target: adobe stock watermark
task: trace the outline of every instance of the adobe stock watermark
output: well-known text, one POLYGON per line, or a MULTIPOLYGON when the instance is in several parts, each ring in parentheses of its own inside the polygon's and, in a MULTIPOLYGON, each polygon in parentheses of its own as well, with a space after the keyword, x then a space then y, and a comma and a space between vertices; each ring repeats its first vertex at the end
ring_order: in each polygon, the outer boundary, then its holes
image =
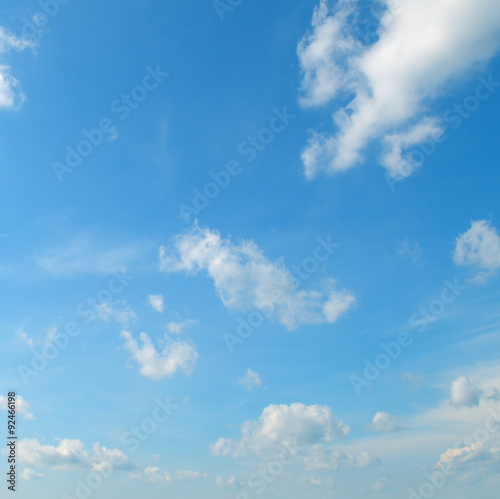
MULTIPOLYGON (((191 222, 193 217, 197 217, 222 191, 228 187, 234 177, 242 173, 243 167, 240 160, 232 160, 227 163, 225 168, 215 173, 212 170, 209 174, 212 180, 206 183, 202 189, 193 188, 193 197, 189 205, 182 203, 178 206, 179 213, 178 218, 187 223, 191 222)), ((274 140, 278 134, 282 133, 291 122, 296 118, 296 114, 290 114, 285 106, 281 112, 275 108, 272 111, 272 115, 267 126, 259 130, 256 135, 250 135, 238 145, 237 150, 238 154, 243 157, 247 165, 254 161, 274 140)))
MULTIPOLYGON (((494 80, 491 73, 485 78, 483 75, 478 78, 479 83, 476 87, 474 92, 466 97, 460 102, 447 109, 440 117, 440 122, 450 126, 453 131, 457 130, 478 111, 482 103, 491 98, 498 88, 500 88, 500 82, 494 80)), ((395 192, 395 185, 405 180, 413 173, 422 166, 426 159, 433 155, 437 149, 437 145, 445 142, 450 137, 442 130, 428 138, 416 146, 405 155, 405 164, 402 175, 393 176, 388 172, 384 173, 387 184, 392 192, 395 192)))
MULTIPOLYGON (((376 355, 372 362, 366 358, 364 361, 365 367, 362 376, 352 374, 349 379, 357 395, 361 394, 363 388, 367 389, 379 378, 383 371, 386 371, 403 353, 407 348, 413 344, 414 339, 409 331, 404 331, 399 333, 395 341, 380 344, 381 352, 376 355)), ((430 300, 427 306, 420 307, 418 311, 412 313, 408 319, 408 323, 411 328, 416 329, 418 333, 422 333, 428 328, 429 324, 433 322, 444 313, 448 305, 453 304, 468 286, 459 283, 456 278, 453 283, 446 280, 442 289, 438 297, 430 300)))
MULTIPOLYGON (((270 317, 274 313, 276 305, 283 302, 285 296, 281 288, 277 288, 270 293, 269 300, 263 304, 261 308, 253 310, 247 314, 246 318, 238 316, 238 324, 235 334, 229 333, 223 333, 222 337, 230 353, 234 353, 236 345, 241 345, 252 336, 255 330, 263 326, 265 319, 270 317)), ((292 290, 296 289, 302 281, 307 279, 318 270, 321 264, 327 261, 334 252, 340 245, 331 241, 331 235, 325 238, 319 237, 316 240, 318 244, 313 252, 313 256, 309 256, 303 259, 300 265, 292 265, 292 272, 293 278, 292 283, 292 290)))
POLYGON ((22 33, 27 39, 35 41, 39 39, 44 31, 47 27, 52 19, 58 15, 62 6, 69 4, 71 0, 38 0, 38 6, 42 9, 38 11, 29 18, 24 17, 20 19, 23 21, 22 33))
MULTIPOLYGON (((135 453, 139 448, 140 444, 148 440, 158 429, 163 424, 173 416, 174 412, 178 410, 180 406, 171 403, 169 396, 164 399, 156 398, 156 405, 152 412, 150 417, 145 417, 138 426, 132 426, 122 434, 120 440, 123 445, 130 447, 129 452, 131 454, 135 453)), ((63 494, 61 499, 88 499, 102 485, 105 480, 109 479, 116 470, 116 465, 110 460, 101 464, 100 468, 89 472, 84 480, 77 478, 74 495, 63 494)))
MULTIPOLYGON (((458 457, 456 460, 446 461, 435 466, 433 471, 424 473, 427 480, 423 481, 416 491, 411 488, 407 489, 409 494, 408 499, 428 499, 434 496, 446 483, 448 478, 452 476, 458 471, 457 467, 461 464, 467 461, 467 457, 463 458, 458 457)), ((484 425, 476 429, 471 436, 466 436, 454 444, 452 448, 458 450, 464 446, 480 448, 492 438, 494 433, 500 433, 500 424, 493 423, 500 423, 500 410, 496 413, 491 409, 489 409, 490 416, 485 420, 484 425)))
MULTIPOLYGON (((271 460, 265 465, 260 467, 257 472, 253 472, 248 475, 247 486, 250 489, 255 489, 255 495, 260 495, 264 493, 270 485, 274 483, 284 472, 287 466, 292 465, 297 459, 299 455, 300 447, 293 443, 292 445, 283 447, 276 459, 271 460)), ((237 499, 251 499, 252 496, 246 492, 238 493, 237 499)))
MULTIPOLYGON (((88 130, 84 128, 81 132, 83 137, 74 147, 70 145, 66 146, 66 155, 63 163, 57 161, 52 163, 52 168, 56 177, 61 184, 64 179, 64 175, 71 173, 82 164, 83 160, 88 157, 107 139, 108 141, 113 140, 117 137, 118 130, 113 120, 108 117, 103 117, 95 128, 88 130)), ((146 73, 143 77, 141 83, 133 87, 129 93, 124 93, 110 104, 110 111, 117 116, 120 121, 126 120, 139 105, 146 100, 151 91, 155 91, 168 75, 168 73, 162 71, 158 64, 154 70, 150 65, 145 68, 146 73)))
POLYGON ((226 12, 234 12, 235 8, 242 4, 244 0, 213 0, 213 6, 221 22, 223 22, 226 12))
MULTIPOLYGON (((76 338, 82 333, 82 329, 77 321, 67 321, 62 330, 58 329, 51 341, 43 346, 40 352, 34 349, 30 367, 22 364, 17 367, 18 374, 26 387, 31 381, 31 380, 38 377, 42 371, 46 369, 49 363, 57 358, 62 351, 66 349, 72 338, 76 338)), ((84 318, 86 324, 96 320, 99 315, 98 311, 100 306, 111 304, 113 297, 124 291, 131 281, 135 279, 135 276, 131 275, 124 272, 114 274, 108 282, 107 286, 98 291, 95 296, 88 298, 80 303, 76 308, 76 315, 81 318, 84 318)))

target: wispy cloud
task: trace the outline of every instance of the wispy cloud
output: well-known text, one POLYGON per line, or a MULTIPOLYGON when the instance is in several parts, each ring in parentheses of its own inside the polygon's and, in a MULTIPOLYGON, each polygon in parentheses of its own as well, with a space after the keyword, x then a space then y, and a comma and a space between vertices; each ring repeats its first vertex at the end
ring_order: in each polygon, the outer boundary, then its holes
POLYGON ((349 102, 334 113, 333 120, 337 130, 332 134, 313 132, 302 155, 306 175, 311 178, 322 171, 333 173, 349 169, 362 161, 364 150, 371 141, 378 140, 386 149, 380 160, 391 176, 406 176, 413 172, 403 154, 406 149, 442 132, 442 125, 436 116, 429 115, 429 103, 445 91, 451 83, 470 76, 473 71, 484 65, 496 55, 500 46, 500 5, 496 0, 458 1, 439 0, 401 1, 397 13, 390 8, 393 2, 382 0, 382 4, 386 9, 380 20, 377 34, 369 45, 356 39, 359 2, 341 0, 331 7, 329 1, 321 0, 315 10, 310 31, 299 43, 298 54, 303 75, 300 100, 303 106, 324 106, 336 98, 349 102))

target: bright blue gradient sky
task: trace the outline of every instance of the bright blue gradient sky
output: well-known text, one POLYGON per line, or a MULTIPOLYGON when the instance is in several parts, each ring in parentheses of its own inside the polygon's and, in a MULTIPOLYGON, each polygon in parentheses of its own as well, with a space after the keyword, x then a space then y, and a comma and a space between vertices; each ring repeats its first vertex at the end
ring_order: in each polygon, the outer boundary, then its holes
POLYGON ((18 393, 19 435, 18 498, 151 497, 246 499, 257 497, 302 498, 496 497, 499 487, 500 433, 487 427, 494 413, 500 422, 499 313, 500 246, 498 120, 500 112, 500 7, 495 0, 301 1, 285 2, 207 0, 47 2, 46 25, 34 31, 45 3, 23 0, 0 7, 0 290, 0 416, 6 423, 5 398, 12 389, 18 393), (67 164, 68 147, 87 156, 67 164), (428 481, 445 477, 439 487, 428 481), (108 462, 115 472, 105 477, 108 462))

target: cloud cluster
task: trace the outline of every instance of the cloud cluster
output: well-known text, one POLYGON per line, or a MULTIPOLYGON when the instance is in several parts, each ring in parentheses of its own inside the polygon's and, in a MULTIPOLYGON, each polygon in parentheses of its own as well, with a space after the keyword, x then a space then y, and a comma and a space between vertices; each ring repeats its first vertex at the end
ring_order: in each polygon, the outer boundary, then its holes
POLYGON ((327 282, 323 291, 298 291, 294 289, 294 275, 280 262, 273 262, 268 259, 253 241, 243 241, 234 244, 230 239, 223 239, 218 232, 194 226, 189 232, 176 236, 168 247, 160 247, 160 270, 167 272, 184 272, 195 273, 205 271, 214 282, 215 289, 226 307, 233 310, 246 311, 257 309, 266 311, 267 315, 275 318, 290 330, 301 324, 310 324, 333 323, 355 303, 355 297, 348 291, 335 289, 335 282, 331 280, 327 282))
MULTIPOLYGON (((87 449, 84 443, 76 439, 56 439, 57 445, 44 445, 37 439, 24 439, 19 441, 19 456, 20 462, 30 468, 38 469, 41 468, 49 468, 67 470, 90 469, 98 472, 106 468, 111 464, 115 470, 129 470, 134 468, 128 457, 121 451, 117 449, 109 449, 102 446, 98 443, 93 443, 91 451, 87 449)), ((28 471, 28 475, 32 474, 28 471)))
POLYGON ((500 268, 500 237, 495 227, 491 226, 489 222, 485 220, 478 220, 471 223, 471 227, 457 238, 453 257, 456 264, 463 266, 470 266, 479 269, 479 272, 474 279, 479 282, 485 282, 489 276, 500 268))
POLYGON ((332 173, 349 169, 362 161, 363 152, 371 141, 378 140, 386 147, 380 162, 392 176, 407 176, 413 172, 404 151, 430 138, 438 138, 443 131, 439 118, 428 115, 428 103, 443 93, 450 84, 469 75, 494 57, 500 46, 500 4, 495 0, 454 0, 400 0, 395 10, 394 0, 381 0, 384 12, 379 20, 378 31, 369 44, 357 40, 356 31, 359 27, 357 1, 341 0, 331 7, 329 1, 321 0, 314 12, 311 29, 298 44, 298 55, 303 75, 300 103, 305 106, 324 106, 335 98, 342 98, 347 104, 336 111, 332 117, 337 131, 332 135, 313 133, 302 155, 306 176, 312 177, 321 171, 332 173))
POLYGON ((139 371, 141 375, 154 380, 158 380, 166 377, 170 377, 181 371, 187 375, 191 374, 198 358, 198 354, 194 346, 188 342, 184 341, 174 341, 165 335, 164 345, 162 351, 158 352, 151 339, 146 333, 142 332, 139 337, 143 345, 139 345, 130 332, 126 331, 122 331, 121 336, 125 341, 124 348, 130 352, 140 367, 139 371))

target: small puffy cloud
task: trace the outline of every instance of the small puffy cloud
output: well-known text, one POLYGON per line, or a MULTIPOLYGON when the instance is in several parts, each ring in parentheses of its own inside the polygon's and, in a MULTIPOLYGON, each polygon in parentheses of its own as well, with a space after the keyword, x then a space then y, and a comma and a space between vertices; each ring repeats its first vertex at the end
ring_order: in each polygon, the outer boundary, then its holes
POLYGON ((457 407, 471 407, 479 405, 480 400, 483 392, 477 385, 471 382, 465 376, 461 376, 452 382, 450 390, 450 400, 452 404, 457 407))
POLYGON ((156 295, 149 295, 148 298, 149 303, 152 308, 156 311, 160 313, 163 313, 164 309, 164 297, 160 294, 156 295))
POLYGON ((22 480, 26 481, 43 480, 45 476, 41 473, 36 472, 34 469, 28 468, 24 468, 20 475, 19 475, 22 480))
POLYGON ((369 144, 375 141, 386 148, 380 160, 390 176, 407 176, 414 171, 409 153, 411 149, 428 143, 442 132, 442 125, 439 119, 429 113, 429 103, 447 92, 451 85, 471 76, 474 72, 483 67, 497 54, 500 47, 500 4, 495 0, 458 0, 380 1, 383 11, 377 23, 378 30, 367 43, 360 41, 356 35, 362 27, 361 2, 320 0, 314 12, 310 30, 299 43, 297 51, 302 75, 300 102, 304 106, 330 106, 335 110, 332 118, 335 129, 330 133, 312 132, 302 156, 306 175, 310 178, 322 171, 332 173, 344 171, 362 162, 364 153, 369 144))
POLYGON ((197 325, 200 321, 192 319, 187 319, 187 320, 179 322, 172 321, 167 324, 166 328, 167 332, 171 333, 172 334, 180 334, 184 331, 183 330, 191 326, 197 325))
POLYGON ((57 445, 45 445, 40 443, 38 439, 24 439, 19 441, 19 458, 21 463, 29 467, 37 469, 42 468, 48 468, 69 470, 88 469, 98 472, 109 468, 110 464, 116 470, 129 470, 134 468, 127 456, 121 451, 117 449, 109 449, 102 446, 98 443, 93 444, 92 450, 88 450, 82 441, 75 439, 56 439, 57 445))
MULTIPOLYGON (((34 420, 36 419, 30 411, 30 405, 22 396, 18 395, 16 397, 16 410, 18 414, 22 415, 24 419, 29 420, 34 420)), ((0 396, 0 410, 8 411, 8 397, 0 396)))
POLYGON ((290 405, 271 405, 265 408, 258 421, 247 421, 242 424, 240 441, 222 438, 211 445, 213 455, 231 455, 235 457, 241 457, 251 453, 256 454, 278 448, 295 445, 308 446, 324 442, 329 442, 333 439, 345 437, 351 429, 335 418, 329 407, 317 405, 307 406, 301 403, 294 403, 290 405))
POLYGON ((262 384, 262 380, 259 375, 251 369, 248 369, 244 377, 237 381, 246 390, 251 390, 254 388, 259 388, 262 384))
POLYGON ((180 371, 187 375, 191 374, 198 358, 198 354, 194 346, 188 342, 174 341, 165 335, 165 344, 161 352, 157 351, 150 338, 145 332, 140 333, 141 347, 129 332, 123 331, 120 336, 125 340, 124 348, 132 353, 134 360, 138 363, 140 367, 139 371, 141 375, 154 380, 159 380, 165 377, 169 377, 173 376, 180 371))
POLYGON ((476 277, 476 281, 483 282, 487 280, 488 276, 496 271, 500 268, 500 237, 496 228, 492 226, 485 220, 472 221, 470 230, 460 235, 457 239, 453 257, 456 264, 463 266, 469 266, 477 268, 481 271, 476 277))
POLYGON ((333 323, 352 306, 355 300, 349 291, 336 289, 336 283, 332 279, 325 281, 325 288, 321 291, 297 291, 294 286, 295 277, 284 265, 281 261, 273 262, 268 259, 253 241, 243 241, 234 244, 230 239, 223 239, 218 232, 194 226, 189 232, 176 236, 169 246, 160 248, 160 270, 167 272, 186 272, 195 274, 204 270, 213 281, 217 293, 227 308, 238 311, 262 310, 265 315, 276 319, 288 328, 293 329, 302 324, 312 324, 333 323))
POLYGON ((387 413, 379 411, 374 415, 372 423, 368 426, 377 432, 382 432, 387 433, 397 431, 401 428, 394 417, 387 413))

